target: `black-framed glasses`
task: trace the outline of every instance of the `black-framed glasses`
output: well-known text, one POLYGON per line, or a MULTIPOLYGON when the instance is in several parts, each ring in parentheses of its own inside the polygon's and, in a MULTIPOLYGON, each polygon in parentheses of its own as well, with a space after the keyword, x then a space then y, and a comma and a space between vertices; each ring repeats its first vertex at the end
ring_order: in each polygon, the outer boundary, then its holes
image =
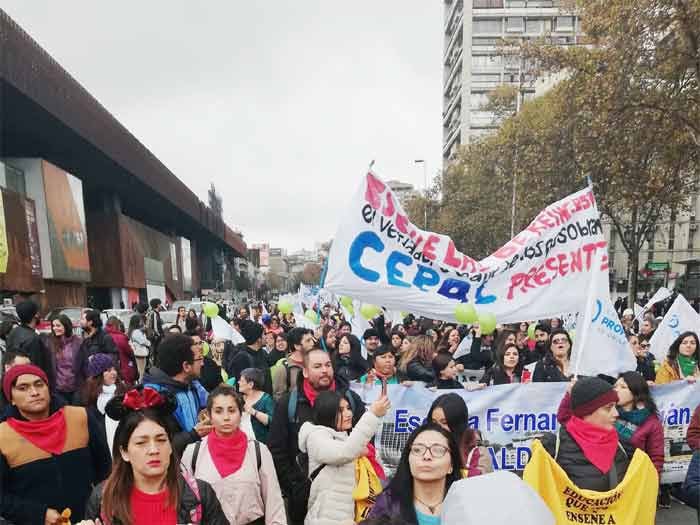
POLYGON ((416 456, 424 456, 426 451, 429 450, 432 457, 437 458, 443 458, 450 448, 440 444, 433 444, 429 445, 421 444, 413 444, 410 450, 410 454, 416 456))
POLYGON ((649 348, 651 346, 650 343, 640 343, 640 346, 643 348, 649 348))
POLYGON ((552 340, 552 344, 555 344, 568 343, 568 339, 564 338, 559 338, 561 339, 554 339, 552 340))

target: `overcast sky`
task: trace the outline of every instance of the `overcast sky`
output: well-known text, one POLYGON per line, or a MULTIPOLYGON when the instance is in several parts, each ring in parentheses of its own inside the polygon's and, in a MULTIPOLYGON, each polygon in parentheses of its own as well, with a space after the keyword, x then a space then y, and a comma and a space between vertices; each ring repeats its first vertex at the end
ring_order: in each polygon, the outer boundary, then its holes
POLYGON ((372 159, 376 160, 375 169, 384 179, 397 179, 422 186, 423 170, 413 159, 426 158, 431 175, 441 166, 442 1, 436 0, 321 0, 184 2, 159 0, 115 2, 2 0, 2 8, 205 202, 209 184, 213 181, 223 199, 225 222, 242 230, 247 243, 270 241, 272 246, 299 249, 334 236, 340 214, 372 159))

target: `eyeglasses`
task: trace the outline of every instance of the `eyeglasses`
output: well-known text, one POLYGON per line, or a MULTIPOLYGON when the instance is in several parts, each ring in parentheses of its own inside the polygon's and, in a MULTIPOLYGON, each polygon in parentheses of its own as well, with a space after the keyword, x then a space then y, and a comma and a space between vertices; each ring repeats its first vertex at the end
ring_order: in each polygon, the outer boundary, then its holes
POLYGON ((552 340, 552 344, 555 344, 568 343, 568 339, 564 338, 557 338, 559 339, 554 339, 552 340))
POLYGON ((438 458, 442 458, 448 452, 449 448, 443 445, 437 444, 433 444, 429 446, 424 444, 413 444, 410 450, 410 454, 414 456, 424 456, 426 451, 429 450, 431 457, 438 458))
POLYGON ((650 343, 640 343, 640 346, 643 348, 647 348, 651 346, 650 343))

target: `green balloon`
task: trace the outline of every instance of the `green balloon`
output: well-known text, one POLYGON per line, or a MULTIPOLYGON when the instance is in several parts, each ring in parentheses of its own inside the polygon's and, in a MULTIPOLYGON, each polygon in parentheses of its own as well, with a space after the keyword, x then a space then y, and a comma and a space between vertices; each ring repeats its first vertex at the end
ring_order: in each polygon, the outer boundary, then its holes
POLYGON ((281 313, 286 314, 291 314, 293 310, 293 306, 290 302, 286 301, 281 301, 278 305, 278 309, 281 313))
POLYGON ((459 323, 464 324, 473 324, 478 320, 478 316, 476 310, 473 305, 461 303, 455 309, 455 317, 459 323))
POLYGON ((340 301, 341 305, 343 305, 348 310, 352 308, 353 304, 352 298, 351 298, 347 296, 341 296, 340 301))
POLYGON ((528 326, 527 333, 529 339, 534 340, 535 338, 535 333, 536 325, 537 324, 533 323, 528 326))
POLYGON ((214 303, 209 302, 205 302, 203 306, 202 305, 202 309, 206 316, 210 318, 213 318, 217 316, 219 312, 219 307, 214 303))
POLYGON ((482 335, 487 335, 491 334, 495 331, 497 323, 496 317, 493 313, 485 312, 480 314, 478 318, 481 331, 482 335))
POLYGON ((379 314, 381 310, 378 306, 370 304, 363 304, 360 311, 361 315, 367 320, 370 320, 379 314))
POLYGON ((317 313, 313 310, 311 309, 307 309, 305 313, 305 317, 310 321, 315 324, 319 323, 318 322, 318 318, 317 313))

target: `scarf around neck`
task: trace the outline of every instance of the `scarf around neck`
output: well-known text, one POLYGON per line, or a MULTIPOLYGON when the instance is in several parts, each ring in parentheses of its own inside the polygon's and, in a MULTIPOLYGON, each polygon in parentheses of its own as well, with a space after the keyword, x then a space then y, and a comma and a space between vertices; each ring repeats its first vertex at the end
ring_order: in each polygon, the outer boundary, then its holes
POLYGON ((694 375, 697 367, 697 363, 695 359, 679 354, 677 359, 680 371, 681 371, 682 377, 686 377, 694 375))
POLYGON ((60 455, 63 451, 67 435, 67 426, 63 407, 55 412, 46 419, 35 421, 27 421, 9 417, 7 420, 8 425, 28 441, 40 449, 53 455, 60 455))
POLYGON ((615 423, 615 427, 619 437, 624 440, 629 441, 637 429, 651 414, 649 410, 645 408, 625 411, 618 407, 619 418, 615 423))
POLYGON ((572 416, 565 426, 568 432, 581 449, 585 457, 599 470, 605 475, 610 471, 618 449, 618 434, 614 427, 608 430, 591 424, 581 419, 576 416, 572 416))
MULTIPOLYGON (((314 388, 308 381, 308 380, 304 378, 302 388, 303 386, 303 391, 311 406, 313 407, 318 393, 314 388)), ((336 391, 336 384, 334 379, 328 390, 332 391, 336 391)))
POLYGON ((101 393, 99 394, 96 402, 96 406, 98 410, 101 414, 104 414, 106 405, 114 396, 116 391, 116 383, 112 385, 103 385, 101 393))
POLYGON ((221 477, 225 478, 239 470, 244 460, 247 448, 247 436, 242 430, 238 429, 230 436, 224 437, 220 436, 214 431, 210 432, 207 438, 210 455, 215 466, 221 477))

